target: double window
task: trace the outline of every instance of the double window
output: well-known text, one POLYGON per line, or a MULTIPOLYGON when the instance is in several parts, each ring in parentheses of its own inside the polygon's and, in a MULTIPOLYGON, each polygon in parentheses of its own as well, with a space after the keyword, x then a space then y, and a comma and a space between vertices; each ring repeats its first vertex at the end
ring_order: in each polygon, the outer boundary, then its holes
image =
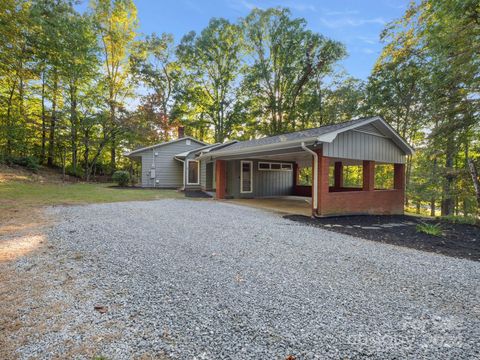
POLYGON ((291 163, 287 163, 267 162, 259 162, 258 165, 258 170, 267 171, 290 171, 294 168, 293 167, 291 163))

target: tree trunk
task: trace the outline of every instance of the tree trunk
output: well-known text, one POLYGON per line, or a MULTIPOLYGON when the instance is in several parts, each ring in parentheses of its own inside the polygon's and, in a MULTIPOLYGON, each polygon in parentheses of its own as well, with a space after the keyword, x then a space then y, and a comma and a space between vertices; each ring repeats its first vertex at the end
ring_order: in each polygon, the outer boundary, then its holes
POLYGON ((72 163, 72 167, 73 173, 76 177, 77 171, 77 151, 78 153, 77 146, 77 133, 78 129, 77 112, 76 85, 70 85, 70 111, 71 133, 71 141, 72 163))
POLYGON ((435 200, 433 197, 430 201, 430 216, 434 217, 435 215, 436 217, 436 205, 435 200))
POLYGON ((42 76, 42 80, 41 101, 41 109, 42 131, 42 137, 41 150, 40 163, 44 165, 46 153, 46 119, 45 98, 45 74, 43 71, 42 76))
POLYGON ((476 195, 477 203, 477 215, 479 215, 480 217, 480 183, 478 173, 475 165, 472 159, 468 157, 468 162, 470 174, 472 178, 473 183, 476 195))
POLYGON ((454 208, 454 199, 453 192, 454 178, 455 176, 453 175, 454 153, 452 146, 454 141, 451 137, 450 139, 448 139, 446 151, 445 178, 443 192, 443 199, 442 203, 441 212, 442 216, 448 216, 453 214, 454 208))
MULTIPOLYGON (((111 147, 110 151, 111 159, 110 165, 112 175, 116 168, 116 140, 115 131, 112 131, 111 142, 111 147)), ((110 114, 111 118, 110 118, 112 129, 116 127, 115 114, 115 106, 113 102, 112 96, 111 95, 110 106, 110 114)))
POLYGON ((55 135, 55 131, 57 119, 56 106, 57 108, 57 100, 58 78, 56 72, 54 75, 53 93, 52 104, 52 109, 50 125, 49 134, 49 144, 48 151, 47 166, 53 166, 54 162, 54 157, 55 135))
POLYGON ((418 200, 416 203, 416 214, 420 214, 421 210, 421 204, 418 200))

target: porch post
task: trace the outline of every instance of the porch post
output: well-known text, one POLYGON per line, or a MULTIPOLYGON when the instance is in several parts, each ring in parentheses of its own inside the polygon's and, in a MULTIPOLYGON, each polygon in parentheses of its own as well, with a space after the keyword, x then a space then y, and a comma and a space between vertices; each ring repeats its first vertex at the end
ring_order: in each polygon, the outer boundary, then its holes
POLYGON ((293 185, 295 188, 298 184, 299 174, 299 168, 297 163, 294 163, 293 166, 293 185))
POLYGON ((398 163, 394 163, 394 189, 399 190, 405 190, 405 164, 398 163))
POLYGON ((370 161, 364 160, 363 163, 363 191, 373 191, 374 189, 375 175, 375 163, 374 161, 370 161))
POLYGON ((337 189, 341 189, 343 186, 343 164, 341 161, 337 161, 334 165, 334 188, 337 189))
POLYGON ((216 188, 216 199, 224 199, 225 197, 226 185, 226 161, 224 160, 216 160, 215 166, 216 188))
MULTIPOLYGON (((312 209, 313 214, 322 215, 322 202, 326 201, 326 196, 328 196, 329 188, 329 158, 324 156, 321 149, 316 151, 318 155, 317 174, 318 187, 317 202, 318 209, 312 209)), ((313 200, 312 202, 312 208, 313 206, 313 200)))

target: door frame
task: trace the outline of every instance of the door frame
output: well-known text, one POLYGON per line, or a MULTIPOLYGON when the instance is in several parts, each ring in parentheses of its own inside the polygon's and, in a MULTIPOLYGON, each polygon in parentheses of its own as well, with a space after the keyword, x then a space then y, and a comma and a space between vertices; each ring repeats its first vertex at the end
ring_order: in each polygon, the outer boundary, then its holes
POLYGON ((243 194, 248 194, 253 193, 253 161, 249 160, 241 160, 240 163, 240 193, 243 194), (248 191, 244 191, 243 188, 243 165, 244 163, 248 163, 250 166, 250 190, 248 191))

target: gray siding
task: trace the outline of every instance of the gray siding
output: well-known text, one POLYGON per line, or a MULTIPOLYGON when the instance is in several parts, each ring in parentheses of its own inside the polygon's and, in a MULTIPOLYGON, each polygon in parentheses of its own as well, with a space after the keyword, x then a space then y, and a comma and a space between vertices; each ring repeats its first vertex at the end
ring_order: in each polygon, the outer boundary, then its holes
POLYGON ((178 188, 183 186, 183 164, 179 161, 174 159, 175 155, 180 153, 198 148, 204 146, 204 145, 193 140, 191 140, 190 145, 185 144, 187 139, 159 146, 153 149, 149 149, 139 153, 135 156, 141 156, 142 160, 142 176, 141 183, 142 187, 153 187, 178 188), (150 179, 150 171, 152 168, 152 159, 155 158, 155 179, 150 179), (154 156, 154 152, 159 155, 154 156))
POLYGON ((206 163, 208 163, 204 160, 202 161, 200 161, 200 184, 203 190, 204 189, 206 188, 206 163))
POLYGON ((388 163, 405 163, 405 156, 402 151, 391 139, 384 137, 352 130, 338 134, 337 138, 331 143, 323 143, 323 152, 324 156, 361 160, 371 160, 388 163))
POLYGON ((253 193, 240 193, 240 168, 241 160, 233 160, 227 162, 227 195, 236 198, 248 198, 266 196, 278 196, 291 195, 293 191, 293 170, 284 170, 268 171, 258 170, 258 162, 266 161, 267 162, 277 162, 279 161, 267 160, 251 160, 253 163, 253 193))

